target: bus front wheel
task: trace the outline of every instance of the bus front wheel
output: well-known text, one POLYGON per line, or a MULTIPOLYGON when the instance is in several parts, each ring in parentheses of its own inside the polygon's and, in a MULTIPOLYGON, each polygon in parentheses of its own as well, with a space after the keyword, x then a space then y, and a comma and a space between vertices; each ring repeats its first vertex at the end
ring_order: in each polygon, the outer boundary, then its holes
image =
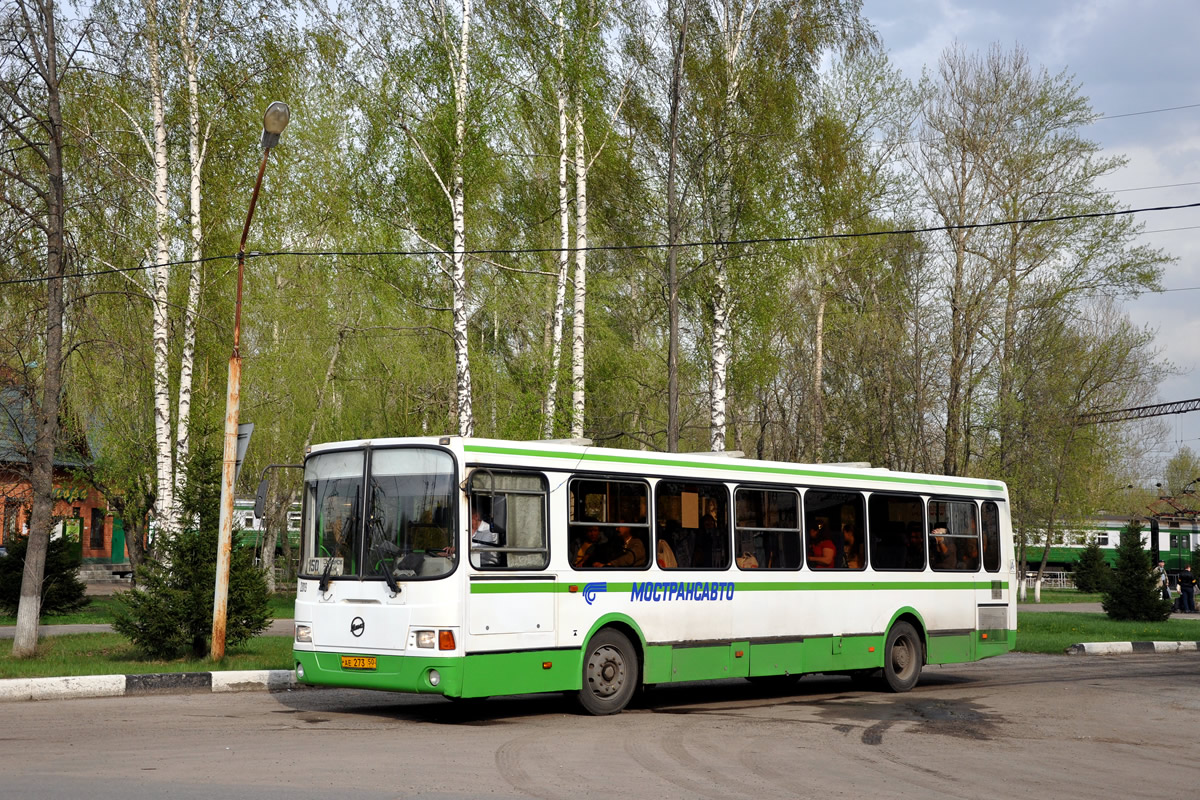
POLYGON ((913 626, 906 622, 899 622, 894 625, 889 633, 886 641, 883 674, 888 688, 894 692, 907 692, 917 684, 921 671, 923 659, 923 652, 921 640, 913 626))
POLYGON ((629 639, 618 631, 607 628, 600 631, 593 637, 584 651, 582 685, 578 695, 579 701, 584 710, 593 715, 606 715, 619 712, 626 707, 633 696, 639 682, 639 665, 636 653, 629 639))

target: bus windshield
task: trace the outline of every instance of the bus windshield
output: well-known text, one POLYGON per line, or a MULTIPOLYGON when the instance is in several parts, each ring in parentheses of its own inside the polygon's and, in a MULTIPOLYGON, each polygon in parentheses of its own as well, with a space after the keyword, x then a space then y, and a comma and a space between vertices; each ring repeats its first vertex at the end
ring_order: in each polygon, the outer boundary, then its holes
POLYGON ((457 562, 453 532, 454 467, 452 458, 446 452, 422 448, 372 449, 367 491, 363 491, 365 450, 322 453, 308 458, 305 469, 302 573, 309 577, 384 578, 386 570, 394 578, 435 577, 452 572, 457 562))
POLYGON ((419 448, 399 448, 372 450, 368 505, 368 532, 363 572, 364 577, 383 576, 386 569, 396 578, 436 577, 450 573, 458 563, 453 534, 454 526, 453 503, 455 485, 452 457, 444 451, 419 448))

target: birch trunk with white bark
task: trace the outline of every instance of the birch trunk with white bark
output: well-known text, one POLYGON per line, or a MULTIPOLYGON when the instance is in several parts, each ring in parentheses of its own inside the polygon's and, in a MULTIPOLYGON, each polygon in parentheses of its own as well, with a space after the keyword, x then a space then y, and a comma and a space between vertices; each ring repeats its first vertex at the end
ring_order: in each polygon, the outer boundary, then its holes
POLYGON ((576 227, 576 240, 572 362, 572 396, 571 437, 582 438, 584 434, 585 400, 585 326, 587 267, 587 188, 588 166, 586 161, 583 110, 582 102, 577 99, 574 124, 575 130, 576 227))
POLYGON ((203 232, 201 210, 202 195, 201 178, 205 147, 202 139, 199 106, 199 58, 196 48, 196 37, 198 21, 193 0, 183 0, 180 10, 179 29, 179 40, 185 67, 188 92, 188 118, 190 189, 189 193, 192 251, 187 296, 183 322, 183 339, 177 407, 174 490, 176 498, 180 496, 187 482, 187 469, 190 446, 190 416, 196 335, 196 323, 200 294, 201 269, 200 260, 203 256, 203 232))
POLYGON ((562 337, 568 264, 569 232, 569 201, 567 181, 568 137, 565 75, 565 44, 566 30, 564 4, 560 1, 558 6, 557 23, 558 35, 557 44, 558 76, 556 90, 559 138, 558 181, 558 212, 560 223, 560 245, 557 260, 557 274, 554 306, 551 329, 549 377, 544 405, 542 436, 548 439, 554 436, 559 363, 561 356, 562 337))
POLYGON ((453 293, 452 311, 453 315, 453 335, 456 363, 456 399, 459 436, 473 436, 472 392, 468 340, 468 320, 466 278, 464 185, 463 166, 465 155, 465 125, 470 25, 473 11, 472 0, 462 0, 461 36, 459 46, 455 92, 456 127, 451 179, 451 205, 453 232, 451 281, 453 293))
POLYGON ((156 0, 144 0, 147 25, 146 42, 153 129, 153 185, 155 241, 155 266, 153 270, 153 314, 152 327, 154 412, 156 455, 156 486, 155 515, 160 535, 172 536, 178 529, 175 497, 168 368, 169 329, 168 304, 170 245, 170 215, 168 185, 169 176, 164 88, 158 24, 159 9, 156 0))
POLYGON ((823 356, 825 314, 827 302, 823 286, 823 279, 818 278, 820 285, 814 329, 814 356, 812 372, 812 389, 810 439, 808 446, 809 460, 813 463, 820 463, 824 436, 824 413, 823 356))
POLYGON ((727 375, 729 355, 729 313, 728 270, 725 262, 728 250, 724 244, 717 244, 718 253, 713 298, 713 332, 711 362, 710 449, 715 452, 725 451, 726 447, 726 437, 727 375))
POLYGON ((717 189, 714 228, 717 235, 713 300, 713 337, 711 347, 710 398, 710 450, 721 451, 726 449, 727 376, 730 353, 730 306, 728 264, 729 248, 726 242, 733 237, 734 225, 732 214, 732 170, 738 156, 736 141, 730 136, 733 119, 737 114, 744 63, 742 56, 746 39, 758 9, 758 2, 752 2, 749 7, 734 8, 725 4, 722 34, 726 69, 729 79, 720 115, 716 148, 720 179, 717 189))

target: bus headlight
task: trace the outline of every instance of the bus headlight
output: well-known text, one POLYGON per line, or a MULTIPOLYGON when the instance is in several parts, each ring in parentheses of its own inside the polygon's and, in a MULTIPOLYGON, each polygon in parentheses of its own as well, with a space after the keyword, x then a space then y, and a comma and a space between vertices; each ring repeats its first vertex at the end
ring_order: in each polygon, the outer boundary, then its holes
POLYGON ((418 648, 433 649, 436 645, 436 632, 432 630, 420 630, 416 632, 416 643, 418 648))
POLYGON ((312 639, 311 626, 309 625, 297 624, 295 627, 295 642, 311 643, 312 639))
POLYGON ((428 676, 431 685, 435 687, 439 685, 440 681, 440 673, 435 669, 431 669, 428 676))
POLYGON ((305 671, 303 665, 297 661, 295 668, 297 679, 302 681, 304 678, 304 673, 305 671))

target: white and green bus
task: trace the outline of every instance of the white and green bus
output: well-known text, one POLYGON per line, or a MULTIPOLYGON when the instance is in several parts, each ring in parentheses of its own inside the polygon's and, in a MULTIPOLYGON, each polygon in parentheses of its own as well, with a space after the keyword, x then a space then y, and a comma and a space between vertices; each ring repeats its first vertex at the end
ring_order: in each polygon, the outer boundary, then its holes
POLYGON ((575 692, 585 710, 597 714, 619 712, 641 685, 737 677, 769 680, 815 673, 879 676, 896 692, 915 686, 923 665, 968 662, 1010 651, 1016 630, 1015 567, 1007 489, 1002 482, 833 465, 805 465, 744 459, 718 454, 668 454, 594 447, 587 442, 521 442, 457 437, 351 441, 313 446, 305 458, 301 565, 295 615, 295 669, 299 682, 468 698, 540 692, 575 692))

